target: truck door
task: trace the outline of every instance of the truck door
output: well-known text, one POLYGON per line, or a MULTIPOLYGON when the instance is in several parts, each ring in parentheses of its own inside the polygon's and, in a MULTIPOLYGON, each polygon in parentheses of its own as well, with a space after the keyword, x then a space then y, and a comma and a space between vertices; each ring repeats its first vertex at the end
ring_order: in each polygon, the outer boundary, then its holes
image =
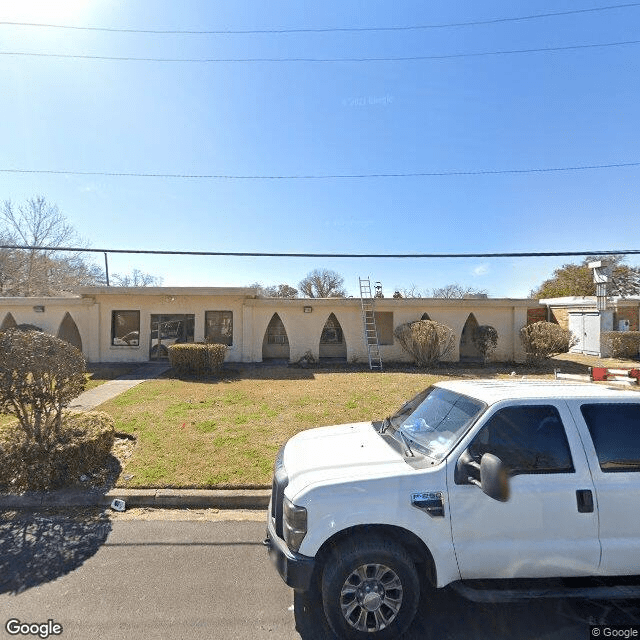
POLYGON ((468 451, 477 463, 485 452, 499 457, 509 470, 510 496, 508 501, 500 502, 487 496, 474 484, 456 484, 454 475, 456 463, 463 451, 449 460, 447 474, 453 541, 462 579, 499 578, 531 578, 593 574, 599 564, 600 552, 593 485, 584 450, 575 424, 565 402, 545 400, 500 406, 490 413, 469 444, 468 451))
POLYGON ((594 461, 592 469, 599 515, 599 535, 602 548, 602 560, 598 573, 605 575, 640 575, 640 402, 613 403, 602 401, 583 401, 579 407, 570 406, 578 425, 583 418, 590 434, 585 436, 585 448, 590 460, 594 461))

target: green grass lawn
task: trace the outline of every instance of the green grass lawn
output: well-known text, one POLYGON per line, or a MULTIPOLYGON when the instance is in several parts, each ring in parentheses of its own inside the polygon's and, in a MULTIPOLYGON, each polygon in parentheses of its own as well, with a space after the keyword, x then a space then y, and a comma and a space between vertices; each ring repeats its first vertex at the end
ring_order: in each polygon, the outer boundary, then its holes
POLYGON ((602 364, 609 367, 634 364, 564 354, 535 369, 521 365, 508 364, 483 367, 466 367, 455 365, 428 373, 405 367, 378 373, 332 369, 300 369, 283 366, 246 368, 227 372, 224 379, 217 381, 185 381, 169 378, 148 381, 99 407, 114 417, 117 430, 133 434, 137 437, 137 446, 124 471, 134 476, 129 482, 119 481, 131 487, 191 487, 200 488, 269 486, 271 479, 274 457, 280 446, 297 432, 318 426, 384 418, 417 392, 438 380, 465 377, 508 377, 514 369, 518 374, 552 378, 554 367, 569 373, 586 373, 587 367, 602 364))
MULTIPOLYGON (((231 363, 220 380, 186 381, 168 377, 147 381, 98 407, 114 418, 117 431, 136 435, 136 446, 125 464, 117 486, 142 487, 185 487, 197 488, 270 486, 275 452, 292 436, 300 431, 318 426, 384 418, 420 390, 439 380, 466 377, 509 377, 513 370, 518 375, 552 378, 554 368, 569 373, 586 373, 588 366, 638 366, 638 363, 563 354, 536 368, 511 364, 466 367, 456 364, 426 372, 406 366, 387 369, 384 373, 338 368, 300 369, 286 366, 238 367, 235 371, 231 363), (134 475, 128 482, 123 479, 124 474, 134 475)), ((98 380, 116 376, 113 371, 100 373, 98 380)), ((0 427, 12 418, 0 415, 0 427)))
POLYGON ((140 487, 178 486, 182 487, 267 486, 270 482, 276 452, 290 437, 301 430, 328 424, 383 418, 399 406, 406 399, 439 378, 429 374, 313 371, 275 367, 250 369, 216 382, 192 382, 166 378, 146 382, 99 407, 115 418, 116 430, 136 434, 137 446, 124 471, 134 476, 127 486, 140 487))

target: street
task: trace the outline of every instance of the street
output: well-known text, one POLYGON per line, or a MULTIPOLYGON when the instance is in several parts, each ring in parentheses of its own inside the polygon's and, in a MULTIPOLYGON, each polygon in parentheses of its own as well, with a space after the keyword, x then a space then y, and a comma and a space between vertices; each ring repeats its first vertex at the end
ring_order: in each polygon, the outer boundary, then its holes
MULTIPOLYGON (((323 621, 321 605, 315 596, 294 595, 270 565, 262 542, 265 527, 261 513, 239 521, 220 519, 233 516, 233 511, 214 520, 126 519, 109 512, 86 510, 71 517, 29 513, 0 516, 0 604, 2 637, 12 637, 4 627, 9 619, 17 619, 22 623, 46 623, 48 619, 62 626, 62 639, 225 639, 329 640, 333 637, 323 621)), ((504 605, 481 605, 468 602, 446 589, 424 598, 406 640, 446 639, 586 640, 589 636, 588 621, 633 622, 628 611, 583 601, 575 602, 542 601, 504 605)))

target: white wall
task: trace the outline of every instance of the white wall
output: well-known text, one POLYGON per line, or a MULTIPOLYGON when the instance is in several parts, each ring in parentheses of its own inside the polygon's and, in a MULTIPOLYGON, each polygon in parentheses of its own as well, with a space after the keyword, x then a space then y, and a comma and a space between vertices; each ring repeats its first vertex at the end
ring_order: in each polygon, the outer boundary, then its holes
MULTIPOLYGON (((297 362, 308 350, 318 359, 321 332, 330 314, 334 313, 342 328, 347 350, 347 361, 367 362, 367 350, 364 342, 360 300, 356 298, 340 299, 280 299, 256 298, 253 288, 108 288, 93 287, 80 290, 83 297, 69 298, 0 298, 0 324, 10 311, 16 322, 35 324, 55 336, 67 310, 77 324, 82 340, 84 354, 89 362, 146 362, 149 358, 150 336, 150 318, 152 314, 195 314, 195 342, 204 340, 205 311, 233 311, 233 345, 228 349, 227 362, 261 362, 265 331, 274 313, 278 313, 284 324, 289 342, 291 362, 297 362), (140 310, 140 338, 138 346, 116 346, 111 344, 112 313, 117 310, 140 310), (33 309, 43 305, 46 311, 39 313, 33 309), (311 307, 311 313, 304 313, 304 307, 311 307)), ((495 327, 499 334, 498 346, 491 359, 497 361, 524 361, 524 354, 519 338, 519 331, 526 323, 527 309, 539 306, 534 300, 492 299, 446 300, 426 299, 376 299, 375 311, 393 313, 393 326, 419 319, 425 311, 432 320, 448 325, 454 330, 457 342, 449 360, 458 361, 460 335, 470 313, 474 314, 479 325, 487 324, 495 327)), ((383 362, 412 360, 397 343, 380 346, 383 362)))

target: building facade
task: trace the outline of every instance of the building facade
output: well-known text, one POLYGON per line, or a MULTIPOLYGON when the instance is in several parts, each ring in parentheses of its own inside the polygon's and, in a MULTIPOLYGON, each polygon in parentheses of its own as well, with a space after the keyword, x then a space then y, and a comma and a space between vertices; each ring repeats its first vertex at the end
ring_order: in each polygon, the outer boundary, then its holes
MULTIPOLYGON (((81 349, 88 362, 144 362, 166 358, 170 344, 181 342, 201 342, 207 339, 228 345, 226 361, 251 363, 273 360, 296 362, 309 353, 314 358, 350 362, 368 362, 360 298, 292 299, 260 297, 256 288, 114 287, 81 288, 74 297, 48 298, 0 298, 0 329, 27 323, 66 340, 81 349)), ((431 319, 452 328, 457 339, 450 361, 479 361, 481 357, 471 338, 477 325, 492 325, 498 332, 498 344, 490 359, 496 361, 525 361, 519 334, 530 318, 544 313, 545 307, 530 299, 395 299, 381 298, 374 301, 382 362, 406 362, 412 360, 394 337, 394 329, 401 324, 420 319, 431 319)))
POLYGON ((612 297, 607 299, 606 309, 598 309, 597 299, 594 295, 584 297, 563 297, 540 300, 541 305, 545 305, 545 317, 570 330, 576 338, 576 344, 569 350, 573 352, 606 357, 610 356, 608 342, 602 338, 607 332, 616 331, 638 331, 640 324, 640 299, 634 297, 628 298, 612 297))

